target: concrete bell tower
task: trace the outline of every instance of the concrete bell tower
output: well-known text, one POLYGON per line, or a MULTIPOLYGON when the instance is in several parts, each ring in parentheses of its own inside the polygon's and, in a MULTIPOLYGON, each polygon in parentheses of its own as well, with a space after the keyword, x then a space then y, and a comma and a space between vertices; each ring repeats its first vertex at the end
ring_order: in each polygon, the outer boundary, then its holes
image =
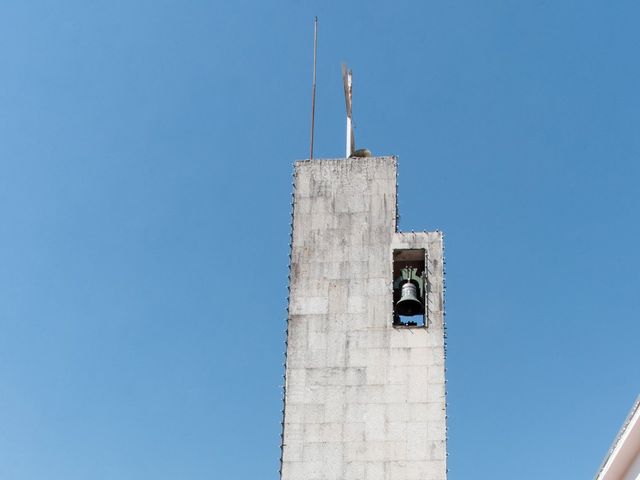
POLYGON ((443 238, 440 232, 406 233, 397 231, 397 159, 393 157, 352 158, 300 161, 295 163, 292 232, 281 467, 281 480, 446 480, 446 439, 445 354, 443 306, 443 238))

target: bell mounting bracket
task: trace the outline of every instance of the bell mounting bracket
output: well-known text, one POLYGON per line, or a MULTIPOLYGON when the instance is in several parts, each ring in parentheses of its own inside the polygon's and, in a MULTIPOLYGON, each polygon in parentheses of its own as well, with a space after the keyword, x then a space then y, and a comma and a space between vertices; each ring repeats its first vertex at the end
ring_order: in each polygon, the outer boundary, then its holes
POLYGON ((418 268, 408 267, 401 270, 401 274, 394 282, 393 286, 394 290, 400 289, 401 285, 409 281, 413 283, 419 288, 420 298, 424 298, 424 280, 422 276, 418 275, 418 268))

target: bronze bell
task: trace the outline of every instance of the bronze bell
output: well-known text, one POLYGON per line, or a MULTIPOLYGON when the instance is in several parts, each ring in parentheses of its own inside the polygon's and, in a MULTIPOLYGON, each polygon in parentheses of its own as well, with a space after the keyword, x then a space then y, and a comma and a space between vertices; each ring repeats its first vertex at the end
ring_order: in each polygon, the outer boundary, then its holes
POLYGON ((410 281, 406 281, 401 288, 401 298, 396 304, 396 313, 402 316, 412 316, 424 313, 424 308, 421 301, 418 298, 416 285, 410 281))

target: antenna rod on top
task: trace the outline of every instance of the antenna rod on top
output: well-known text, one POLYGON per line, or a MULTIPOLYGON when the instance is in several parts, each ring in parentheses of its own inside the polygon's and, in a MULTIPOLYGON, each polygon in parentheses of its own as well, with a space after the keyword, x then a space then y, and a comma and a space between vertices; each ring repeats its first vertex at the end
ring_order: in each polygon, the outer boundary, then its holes
POLYGON ((343 62, 342 67, 342 73, 344 88, 346 107, 347 118, 346 137, 346 157, 350 158, 355 150, 355 143, 352 122, 352 71, 347 69, 347 65, 343 62))
POLYGON ((315 16, 314 23, 314 37, 313 60, 313 70, 312 93, 311 123, 310 146, 310 159, 313 159, 314 141, 315 110, 316 88, 316 75, 317 53, 317 40, 318 18, 319 17, 315 16))

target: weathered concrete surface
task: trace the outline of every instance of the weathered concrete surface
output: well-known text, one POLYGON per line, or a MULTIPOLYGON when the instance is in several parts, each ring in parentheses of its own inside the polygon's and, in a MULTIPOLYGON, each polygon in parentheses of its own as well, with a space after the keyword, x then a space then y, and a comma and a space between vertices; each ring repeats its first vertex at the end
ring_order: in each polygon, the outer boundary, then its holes
POLYGON ((440 233, 396 233, 396 160, 392 157, 304 161, 296 163, 285 391, 281 480, 446 480, 446 435, 444 355, 442 237, 440 233), (392 322, 392 251, 401 248, 425 248, 427 258, 427 328, 394 328, 392 322))

